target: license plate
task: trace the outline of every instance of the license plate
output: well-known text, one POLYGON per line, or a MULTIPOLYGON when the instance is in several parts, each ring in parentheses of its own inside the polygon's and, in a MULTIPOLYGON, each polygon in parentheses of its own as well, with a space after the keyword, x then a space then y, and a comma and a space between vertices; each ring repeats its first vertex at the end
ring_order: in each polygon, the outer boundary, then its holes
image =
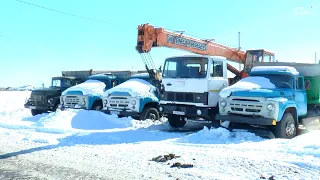
POLYGON ((181 111, 173 111, 173 114, 178 115, 185 115, 185 112, 181 111))
POLYGON ((29 109, 36 109, 36 107, 34 106, 29 106, 29 109))
POLYGON ((111 114, 115 114, 119 115, 121 113, 118 111, 110 111, 111 114))

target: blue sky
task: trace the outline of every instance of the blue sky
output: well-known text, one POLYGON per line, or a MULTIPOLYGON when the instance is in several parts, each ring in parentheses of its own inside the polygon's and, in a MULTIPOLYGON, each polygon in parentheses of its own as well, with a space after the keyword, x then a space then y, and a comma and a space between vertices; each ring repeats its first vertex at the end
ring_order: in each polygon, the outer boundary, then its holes
MULTIPOLYGON (((186 33, 209 39, 215 38, 217 42, 237 47, 238 41, 238 32, 241 31, 241 46, 246 49, 264 48, 276 53, 276 58, 280 61, 289 61, 314 63, 314 52, 317 52, 320 60, 320 37, 319 33, 320 25, 320 1, 314 0, 267 0, 263 1, 249 0, 238 1, 234 0, 219 1, 215 0, 174 0, 151 1, 147 0, 133 1, 120 1, 92 0, 88 1, 68 0, 41 1, 37 0, 23 0, 26 2, 115 24, 101 23, 61 14, 32 6, 13 0, 1 0, 0 20, 1 24, 0 33, 0 87, 30 85, 40 86, 43 81, 47 87, 52 76, 60 75, 62 70, 119 70, 144 69, 143 62, 135 49, 137 34, 137 25, 146 23, 167 28, 186 31, 186 33)), ((176 55, 188 54, 188 52, 161 47, 152 50, 151 54, 156 64, 161 65, 166 57, 176 55)))

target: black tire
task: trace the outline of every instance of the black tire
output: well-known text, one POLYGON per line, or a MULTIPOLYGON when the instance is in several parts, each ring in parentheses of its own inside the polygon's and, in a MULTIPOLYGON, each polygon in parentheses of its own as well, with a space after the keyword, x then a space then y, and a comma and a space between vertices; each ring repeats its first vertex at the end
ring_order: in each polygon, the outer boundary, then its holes
POLYGON ((96 101, 93 105, 91 109, 91 110, 100 111, 102 110, 102 105, 103 107, 102 102, 96 101))
POLYGON ((142 120, 151 119, 153 121, 159 120, 160 119, 160 115, 158 110, 156 108, 150 107, 146 107, 142 110, 144 111, 140 114, 139 119, 142 120))
POLYGON ((168 117, 168 121, 170 126, 174 128, 180 128, 185 126, 186 122, 183 118, 184 118, 183 116, 173 115, 174 114, 169 114, 168 117))
POLYGON ((34 116, 44 113, 44 111, 33 109, 31 109, 31 113, 33 117, 34 116))
POLYGON ((280 122, 278 122, 274 130, 274 134, 276 138, 281 138, 290 139, 296 136, 297 134, 297 129, 298 129, 294 118, 291 113, 288 112, 284 114, 280 122))
POLYGON ((54 113, 58 108, 59 104, 55 104, 52 110, 54 113))

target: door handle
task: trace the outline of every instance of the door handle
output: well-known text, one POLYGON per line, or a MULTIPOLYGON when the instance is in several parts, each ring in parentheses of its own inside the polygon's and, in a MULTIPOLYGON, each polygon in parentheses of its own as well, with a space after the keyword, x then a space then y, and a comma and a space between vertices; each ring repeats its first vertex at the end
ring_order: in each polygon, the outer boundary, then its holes
POLYGON ((169 81, 169 83, 167 83, 167 86, 171 86, 172 85, 169 81))

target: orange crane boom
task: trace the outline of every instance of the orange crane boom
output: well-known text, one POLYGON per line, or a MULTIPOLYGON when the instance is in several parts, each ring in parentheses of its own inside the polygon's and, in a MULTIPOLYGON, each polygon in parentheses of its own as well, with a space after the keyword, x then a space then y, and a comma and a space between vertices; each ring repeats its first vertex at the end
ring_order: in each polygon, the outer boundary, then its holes
MULTIPOLYGON (((171 32, 167 31, 163 28, 156 28, 153 26, 148 24, 138 25, 138 36, 136 50, 141 54, 150 52, 153 47, 166 47, 184 50, 194 53, 203 55, 216 56, 223 56, 228 60, 246 65, 246 52, 236 48, 233 48, 207 40, 196 39, 188 36, 183 36, 183 33, 171 32)), ((240 71, 229 64, 227 64, 228 70, 235 74, 239 77, 243 77, 243 71, 240 71)), ((264 51, 263 49, 259 51, 264 51)), ((273 55, 273 53, 270 54, 273 55)))

